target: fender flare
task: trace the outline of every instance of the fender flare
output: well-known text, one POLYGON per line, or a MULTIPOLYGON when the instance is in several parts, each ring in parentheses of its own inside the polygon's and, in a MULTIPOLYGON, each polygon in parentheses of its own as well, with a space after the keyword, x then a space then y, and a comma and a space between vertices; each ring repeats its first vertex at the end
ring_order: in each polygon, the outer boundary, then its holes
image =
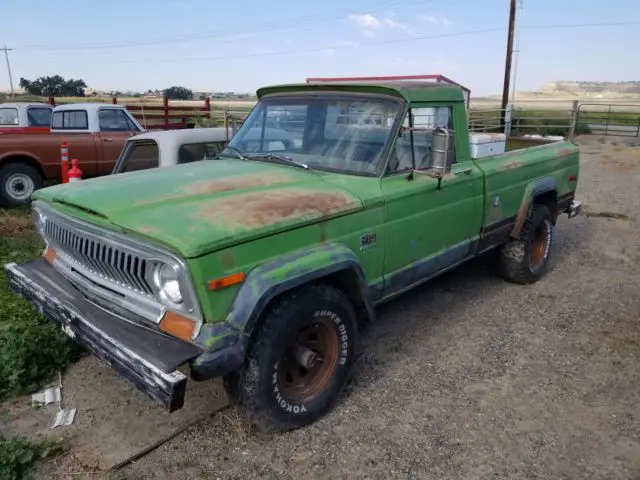
POLYGON ((531 182, 526 186, 522 201, 516 217, 515 223, 510 235, 512 238, 519 239, 520 235, 525 222, 530 213, 532 206, 540 195, 550 192, 557 192, 557 185, 555 177, 543 177, 531 182))
POLYGON ((240 341, 247 342, 258 320, 271 300, 281 294, 307 283, 341 271, 349 271, 354 274, 357 281, 358 294, 362 299, 369 316, 373 319, 374 309, 369 289, 357 256, 350 248, 343 244, 330 242, 282 256, 257 266, 250 271, 237 293, 224 322, 203 326, 195 342, 206 351, 212 351, 228 347, 240 341))

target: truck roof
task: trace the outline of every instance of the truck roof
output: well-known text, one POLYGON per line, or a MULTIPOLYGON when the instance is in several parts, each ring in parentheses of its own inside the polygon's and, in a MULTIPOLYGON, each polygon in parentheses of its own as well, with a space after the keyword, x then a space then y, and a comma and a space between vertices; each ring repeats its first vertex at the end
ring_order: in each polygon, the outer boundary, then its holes
POLYGON ((309 83, 285 84, 263 87, 257 90, 257 97, 261 98, 266 95, 281 93, 304 92, 341 91, 347 92, 376 93, 396 96, 412 102, 429 101, 465 102, 465 98, 461 87, 453 85, 426 81, 413 81, 409 82, 397 81, 381 81, 379 82, 364 82, 360 83, 352 82, 309 83))
POLYGON ((83 109, 89 112, 94 112, 101 108, 110 108, 127 109, 122 105, 107 103, 102 103, 96 102, 92 103, 88 102, 83 102, 81 103, 73 103, 58 105, 55 108, 56 111, 63 111, 83 109))
POLYGON ((18 108, 18 109, 22 108, 31 107, 47 107, 52 109, 54 107, 48 103, 40 102, 10 102, 12 103, 6 102, 8 103, 0 103, 0 108, 18 108))

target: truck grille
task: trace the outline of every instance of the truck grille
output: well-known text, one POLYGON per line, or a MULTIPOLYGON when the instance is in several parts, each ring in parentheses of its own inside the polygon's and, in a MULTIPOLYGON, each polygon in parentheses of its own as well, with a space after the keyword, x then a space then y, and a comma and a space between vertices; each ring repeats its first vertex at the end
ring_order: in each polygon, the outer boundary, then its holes
POLYGON ((153 296, 153 291, 146 279, 147 267, 147 261, 142 257, 101 241, 92 235, 88 235, 75 229, 72 230, 49 219, 44 226, 45 236, 54 242, 60 250, 83 268, 97 275, 122 286, 148 296, 153 296))

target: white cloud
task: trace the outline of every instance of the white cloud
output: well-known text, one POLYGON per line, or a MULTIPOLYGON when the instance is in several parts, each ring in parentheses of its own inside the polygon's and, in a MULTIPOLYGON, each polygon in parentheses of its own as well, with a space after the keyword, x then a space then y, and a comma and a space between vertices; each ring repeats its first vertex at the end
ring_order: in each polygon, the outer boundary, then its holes
POLYGON ((449 26, 451 23, 448 19, 442 16, 436 15, 421 15, 421 18, 425 21, 433 25, 435 25, 445 27, 449 26))
POLYGON ((374 32, 384 29, 390 29, 401 30, 408 33, 412 33, 414 31, 407 25, 399 22, 388 17, 378 18, 370 14, 354 14, 347 17, 357 25, 366 36, 374 36, 374 32))
POLYGON ((335 54, 336 50, 333 48, 327 48, 322 50, 322 54, 327 57, 331 57, 335 54))
POLYGON ((381 23, 376 17, 369 14, 358 15, 354 14, 349 16, 349 19, 355 23, 360 27, 364 29, 369 29, 376 30, 381 27, 381 23))

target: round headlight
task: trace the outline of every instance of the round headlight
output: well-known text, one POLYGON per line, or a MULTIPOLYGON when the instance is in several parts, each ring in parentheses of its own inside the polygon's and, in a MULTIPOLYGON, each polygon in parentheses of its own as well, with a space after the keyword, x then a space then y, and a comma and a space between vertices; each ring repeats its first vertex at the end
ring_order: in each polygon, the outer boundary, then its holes
POLYGON ((155 268, 153 276, 155 285, 156 285, 162 295, 171 302, 177 304, 182 303, 183 299, 179 284, 178 273, 175 268, 167 264, 160 264, 155 268))

